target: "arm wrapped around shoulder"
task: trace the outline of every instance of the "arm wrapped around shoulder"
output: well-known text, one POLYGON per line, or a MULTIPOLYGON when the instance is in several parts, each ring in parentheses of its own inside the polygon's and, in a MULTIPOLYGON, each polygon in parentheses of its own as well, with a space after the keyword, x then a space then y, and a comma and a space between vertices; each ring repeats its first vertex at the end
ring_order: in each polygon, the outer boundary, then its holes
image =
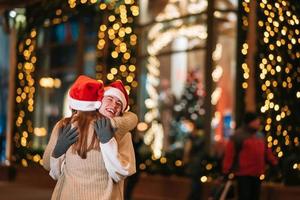
POLYGON ((56 144, 59 132, 60 126, 61 126, 61 122, 58 122, 54 127, 51 134, 50 139, 47 145, 43 155, 43 166, 46 170, 50 171, 50 158, 52 154, 54 148, 56 144))
POLYGON ((128 132, 132 130, 136 127, 138 122, 138 118, 137 115, 132 112, 125 112, 122 116, 118 116, 118 117, 111 118, 111 121, 112 127, 116 129, 115 135, 116 134, 120 134, 124 135, 128 132))
POLYGON ((116 182, 118 182, 135 173, 136 171, 136 163, 134 150, 132 140, 131 133, 127 132, 129 133, 125 134, 118 142, 115 138, 112 138, 109 142, 105 143, 100 143, 101 152, 102 154, 105 165, 110 177, 116 182))

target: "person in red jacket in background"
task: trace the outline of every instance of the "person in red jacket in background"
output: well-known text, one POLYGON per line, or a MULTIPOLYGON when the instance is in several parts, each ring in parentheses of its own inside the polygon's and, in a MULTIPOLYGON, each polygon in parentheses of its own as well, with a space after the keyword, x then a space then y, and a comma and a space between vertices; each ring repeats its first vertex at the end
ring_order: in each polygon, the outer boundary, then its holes
POLYGON ((260 119, 256 113, 251 112, 247 112, 244 117, 243 125, 239 128, 236 131, 229 141, 226 147, 225 152, 223 163, 223 173, 228 174, 233 172, 237 180, 238 192, 238 200, 258 200, 260 196, 260 185, 261 187, 260 175, 264 174, 266 162, 270 163, 272 165, 277 165, 278 161, 276 157, 272 153, 271 149, 267 147, 265 143, 264 136, 258 131, 261 124, 260 119))

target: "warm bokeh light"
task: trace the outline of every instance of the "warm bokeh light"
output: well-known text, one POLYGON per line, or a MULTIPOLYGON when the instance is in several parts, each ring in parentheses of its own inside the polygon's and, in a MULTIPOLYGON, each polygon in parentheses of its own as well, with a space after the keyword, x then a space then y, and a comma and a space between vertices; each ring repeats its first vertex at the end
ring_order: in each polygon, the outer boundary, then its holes
MULTIPOLYGON (((270 2, 266 0, 259 0, 257 10, 257 37, 259 42, 257 47, 259 56, 256 61, 257 69, 257 81, 256 85, 258 86, 257 95, 259 99, 258 105, 263 117, 263 126, 266 133, 266 138, 268 143, 268 147, 272 148, 279 158, 285 157, 290 148, 294 145, 299 144, 297 137, 299 125, 290 125, 291 121, 295 121, 296 115, 295 110, 299 108, 295 106, 297 101, 300 97, 297 74, 298 64, 295 63, 295 59, 299 57, 300 52, 294 48, 298 41, 299 31, 296 25, 299 25, 299 20, 296 14, 295 8, 289 1, 284 1, 270 2)), ((243 62, 242 66, 243 74, 242 88, 247 90, 249 86, 247 82, 249 77, 250 71, 247 65, 248 43, 247 38, 241 43, 240 54, 243 58, 243 62)), ((250 11, 250 1, 243 0, 242 5, 243 34, 247 35, 249 28, 248 15, 250 11)), ((264 174, 259 179, 264 180, 264 174)))

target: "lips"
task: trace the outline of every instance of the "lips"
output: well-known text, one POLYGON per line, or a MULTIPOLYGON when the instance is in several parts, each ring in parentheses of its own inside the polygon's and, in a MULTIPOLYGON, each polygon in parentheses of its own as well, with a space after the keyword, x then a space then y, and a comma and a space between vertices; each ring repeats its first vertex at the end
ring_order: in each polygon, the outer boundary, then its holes
POLYGON ((115 115, 117 111, 115 109, 109 108, 104 109, 109 113, 113 115, 115 115))

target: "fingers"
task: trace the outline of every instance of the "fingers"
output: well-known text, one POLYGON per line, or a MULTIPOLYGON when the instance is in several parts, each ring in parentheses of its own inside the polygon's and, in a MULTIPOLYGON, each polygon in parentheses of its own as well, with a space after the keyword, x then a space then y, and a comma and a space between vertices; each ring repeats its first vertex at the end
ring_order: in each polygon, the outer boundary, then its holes
POLYGON ((105 118, 103 117, 99 118, 101 119, 96 120, 97 126, 98 124, 98 129, 103 128, 105 125, 105 121, 104 123, 105 118))
POLYGON ((106 125, 106 118, 104 116, 101 120, 101 126, 103 129, 106 125))
POLYGON ((101 123, 101 127, 104 128, 111 125, 110 119, 105 117, 104 117, 100 119, 101 123))
POLYGON ((78 128, 77 127, 73 127, 70 131, 70 129, 68 129, 68 132, 65 132, 66 136, 66 137, 70 137, 70 135, 72 135, 75 131, 76 133, 78 128))
POLYGON ((73 134, 71 138, 69 138, 69 143, 71 144, 75 143, 78 139, 79 135, 78 137, 78 134, 74 134, 74 136, 73 134))
POLYGON ((100 121, 98 120, 96 120, 94 124, 94 129, 97 136, 98 137, 99 137, 100 131, 100 121))
POLYGON ((95 121, 95 125, 94 126, 98 129, 100 129, 102 126, 102 122, 103 118, 100 118, 95 121))
POLYGON ((68 133, 68 138, 72 138, 77 136, 78 134, 77 127, 75 127, 71 129, 68 133))
POLYGON ((71 144, 75 143, 78 139, 78 137, 79 135, 76 127, 72 128, 68 133, 68 138, 69 144, 71 144))
POLYGON ((99 118, 96 122, 97 126, 97 130, 99 130, 102 126, 101 118, 100 120, 99 118))
POLYGON ((64 131, 64 127, 62 125, 59 129, 59 133, 58 137, 61 137, 63 135, 64 131))
POLYGON ((111 124, 111 122, 109 118, 106 118, 106 126, 112 127, 111 124))
POLYGON ((63 133, 65 134, 69 133, 68 132, 71 128, 71 123, 68 123, 67 125, 63 127, 63 133))
POLYGON ((99 129, 98 121, 97 119, 94 123, 94 129, 97 130, 99 129))

